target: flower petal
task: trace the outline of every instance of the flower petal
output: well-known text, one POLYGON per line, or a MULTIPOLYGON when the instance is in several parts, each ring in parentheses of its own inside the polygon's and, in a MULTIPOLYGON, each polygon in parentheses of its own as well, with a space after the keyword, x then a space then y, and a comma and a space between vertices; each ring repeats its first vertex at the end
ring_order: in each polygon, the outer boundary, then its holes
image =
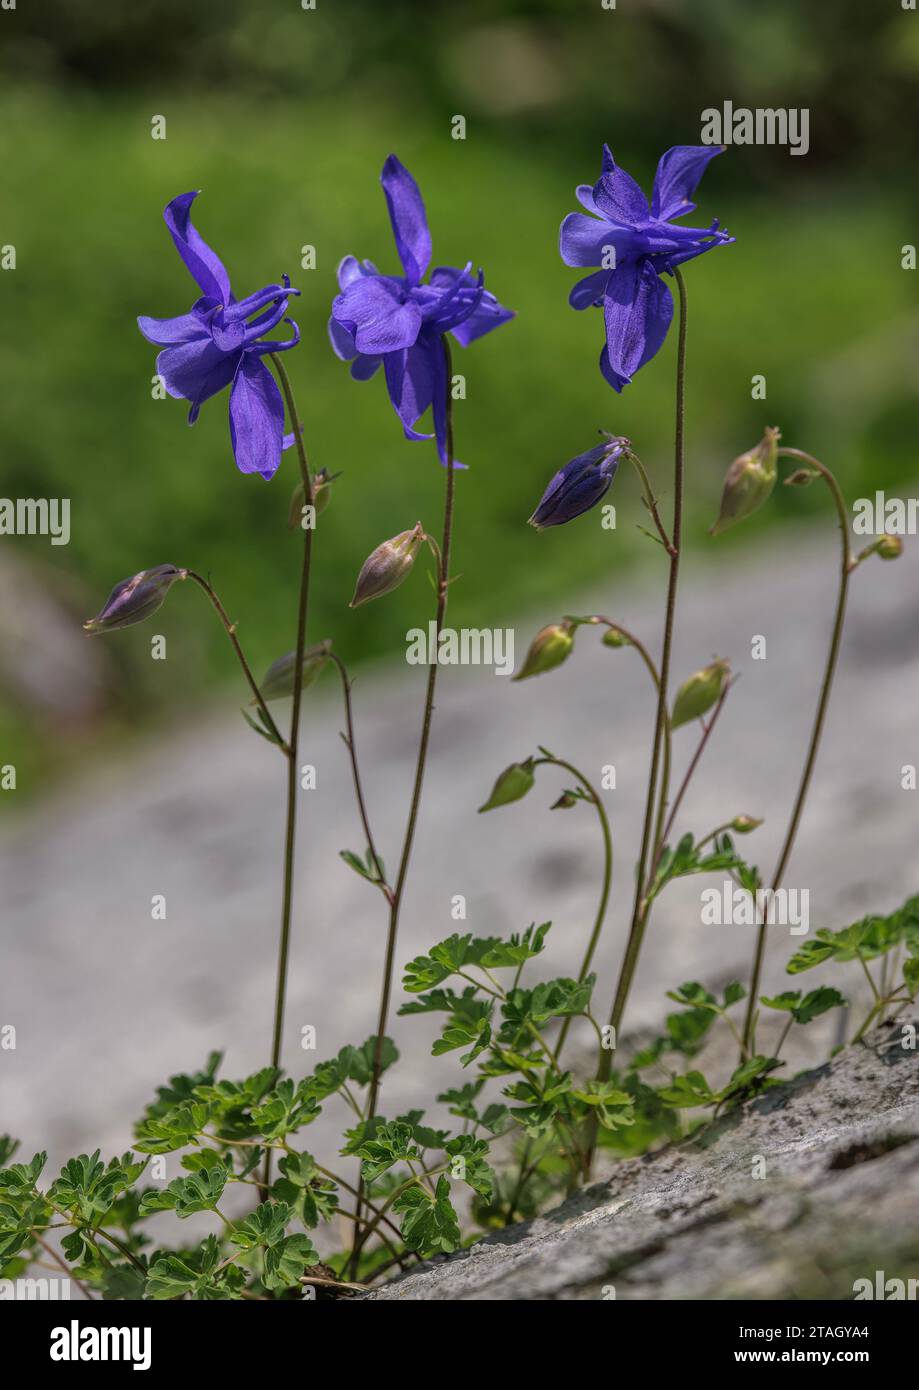
POLYGON ((630 228, 617 227, 604 220, 600 220, 582 213, 571 213, 563 221, 560 231, 559 247, 561 258, 566 265, 577 267, 598 267, 609 259, 609 249, 613 247, 617 265, 634 258, 645 249, 647 239, 630 228))
MULTIPOLYGON (((609 364, 613 375, 626 385, 638 369, 653 357, 662 345, 673 317, 673 301, 669 290, 648 262, 620 268, 611 278, 607 288, 604 304, 609 364)), ((611 382, 618 391, 622 386, 611 382)))
POLYGON ((494 295, 486 290, 472 313, 462 322, 456 325, 450 330, 458 343, 464 347, 515 317, 515 311, 503 307, 494 295))
POLYGON ((629 226, 639 226, 651 219, 651 211, 646 196, 638 184, 628 173, 616 166, 606 146, 605 150, 604 163, 606 167, 608 154, 611 168, 605 168, 593 190, 593 198, 599 212, 615 222, 629 226))
POLYGON ((233 301, 228 272, 219 258, 198 233, 191 221, 191 206, 198 194, 196 190, 179 196, 170 202, 164 210, 164 219, 180 255, 204 295, 212 298, 225 305, 233 301))
POLYGON ((417 339, 422 319, 421 311, 415 303, 404 299, 402 288, 398 282, 387 277, 367 277, 352 281, 332 303, 333 318, 352 334, 357 351, 375 354, 402 350, 411 347, 417 339))
POLYGON ((439 340, 430 341, 426 337, 409 349, 386 354, 383 360, 387 387, 392 403, 402 422, 406 437, 415 440, 429 439, 431 435, 414 431, 413 426, 433 403, 439 360, 442 365, 443 353, 439 340))
POLYGON ((197 406, 230 383, 238 365, 239 353, 222 351, 208 338, 165 348, 157 357, 157 371, 170 395, 195 402, 197 406))
POLYGON ((711 145, 707 146, 676 146, 668 150, 660 159, 655 177, 652 198, 652 214, 657 219, 665 221, 693 212, 696 205, 691 198, 710 160, 724 151, 724 146, 711 145))
POLYGON ((380 273, 374 264, 368 260, 360 261, 353 255, 347 255, 341 261, 337 269, 337 278, 339 286, 342 290, 354 280, 362 276, 377 275, 380 273))
POLYGON ((137 321, 140 331, 147 340, 159 346, 168 346, 209 337, 208 331, 204 317, 196 311, 200 305, 216 307, 213 301, 201 298, 189 313, 171 318, 157 319, 146 316, 138 316, 137 321))
POLYGON ((412 176, 395 155, 389 155, 380 176, 387 202, 394 236, 404 270, 411 283, 418 284, 426 271, 431 259, 431 239, 423 200, 419 188, 412 176))
POLYGON ((254 353, 242 353, 230 395, 229 410, 230 432, 237 467, 244 473, 258 473, 267 480, 273 476, 280 463, 284 433, 284 407, 280 391, 270 371, 254 353))
POLYGON ((378 355, 359 354, 353 361, 351 367, 351 375, 354 380, 368 380, 376 373, 384 359, 378 355))
POLYGON ((598 270, 580 280, 574 285, 569 295, 569 305, 576 310, 582 310, 597 305, 602 302, 609 279, 614 272, 610 270, 598 270))

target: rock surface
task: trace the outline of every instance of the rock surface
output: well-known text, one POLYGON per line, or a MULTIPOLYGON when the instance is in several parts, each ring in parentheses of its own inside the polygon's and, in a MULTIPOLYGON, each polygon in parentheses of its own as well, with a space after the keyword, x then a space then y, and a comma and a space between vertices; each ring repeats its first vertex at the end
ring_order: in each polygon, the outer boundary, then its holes
POLYGON ((919 1279, 919 1068, 916 1051, 903 1046, 902 1020, 872 1033, 868 1045, 848 1049, 829 1064, 801 1075, 715 1122, 694 1139, 618 1165, 610 1181, 590 1187, 545 1216, 490 1237, 465 1252, 420 1267, 359 1300, 494 1300, 853 1299, 855 1279, 919 1279))

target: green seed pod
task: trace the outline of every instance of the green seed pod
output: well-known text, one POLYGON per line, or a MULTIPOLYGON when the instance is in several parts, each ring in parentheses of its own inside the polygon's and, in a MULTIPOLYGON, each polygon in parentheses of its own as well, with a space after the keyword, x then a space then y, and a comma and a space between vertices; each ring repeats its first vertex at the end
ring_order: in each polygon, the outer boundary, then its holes
POLYGON ((617 628, 611 626, 604 634, 601 640, 603 645, 616 649, 631 645, 631 640, 617 628))
POLYGON ((778 428, 767 427, 762 440, 757 446, 736 458, 728 470, 723 489, 719 516, 709 532, 714 536, 719 535, 730 526, 754 513, 771 496, 777 477, 778 442, 781 436, 778 428))
POLYGON ((900 557, 903 551, 903 542, 901 536, 885 534, 877 541, 876 552, 881 560, 892 560, 900 557))
POLYGON ((763 824, 763 820, 746 815, 739 815, 732 820, 730 827, 735 833, 744 834, 750 833, 763 824))
POLYGON ((512 763, 498 777, 487 801, 479 809, 480 813, 508 804, 520 799, 528 793, 534 785, 535 777, 532 758, 520 763, 512 763))
POLYGON ((512 679, 517 681, 552 670, 566 660, 573 648, 574 642, 571 623, 566 620, 560 623, 547 625, 536 634, 529 648, 522 668, 512 679))
MULTIPOLYGON (((331 484, 341 473, 332 474, 324 467, 317 472, 312 481, 312 504, 317 518, 326 508, 331 498, 331 484)), ((304 484, 301 479, 297 484, 291 497, 288 519, 288 529, 293 529, 302 524, 306 497, 304 484)))
POLYGON ((417 552, 425 538, 423 527, 419 521, 414 529, 405 531, 379 545, 365 561, 359 575, 350 607, 354 608, 370 600, 388 593, 400 585, 412 569, 417 552))
MULTIPOLYGON (((268 702, 288 697, 293 694, 296 653, 290 652, 279 658, 270 666, 259 686, 264 700, 268 702)), ((331 649, 332 642, 328 639, 304 651, 302 670, 302 688, 305 689, 314 683, 327 663, 331 649)), ((257 704, 254 698, 249 704, 257 704)))
POLYGON ((672 729, 702 716, 710 710, 719 699, 730 671, 729 663, 722 659, 718 659, 708 666, 693 674, 678 690, 675 698, 671 720, 672 729))

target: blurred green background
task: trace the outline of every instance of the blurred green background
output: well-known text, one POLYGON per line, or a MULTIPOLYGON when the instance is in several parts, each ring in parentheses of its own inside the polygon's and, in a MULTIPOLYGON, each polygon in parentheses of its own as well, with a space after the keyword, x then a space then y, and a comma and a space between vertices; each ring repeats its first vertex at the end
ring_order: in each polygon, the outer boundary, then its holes
MULTIPOLYGON (((352 250, 391 271, 398 266, 378 177, 385 155, 396 150, 424 189, 438 263, 483 265, 488 286, 519 313, 516 321, 454 358, 468 385, 456 414, 457 455, 471 467, 460 479, 451 622, 497 626, 528 613, 536 624, 569 610, 585 583, 609 572, 612 590, 657 558, 633 524, 640 515, 634 479, 622 473, 614 486, 620 526, 613 536, 588 520, 539 536, 524 524, 555 468, 593 443, 598 426, 631 436, 666 496, 672 433, 674 339, 619 397, 597 371, 603 320, 566 307, 575 277, 557 258, 557 224, 575 206, 574 185, 597 178, 602 141, 648 189, 659 154, 674 143, 697 143, 706 106, 809 107, 810 154, 794 158, 782 147, 735 147, 708 169, 694 221, 721 217, 738 242, 690 265, 688 538, 694 562, 727 564, 762 530, 740 528, 714 546, 707 538, 726 465, 770 424, 834 464, 850 495, 908 490, 918 474, 916 273, 901 269, 901 246, 918 241, 916 184, 919 14, 862 0, 621 0, 616 9, 575 1, 460 0, 449 6, 378 0, 261 0, 190 6, 186 0, 132 0, 132 5, 47 0, 0 16, 0 128, 3 132, 2 244, 16 246, 17 268, 0 273, 3 496, 72 498, 72 540, 66 549, 39 537, 0 541, 0 764, 15 761, 26 794, 69 763, 139 727, 171 723, 238 674, 224 634, 190 585, 175 591, 155 624, 94 641, 88 676, 72 637, 120 578, 166 560, 211 574, 258 672, 293 643, 299 536, 284 529, 296 466, 291 452, 272 484, 237 473, 230 453, 225 395, 209 402, 191 431, 181 402, 151 398, 155 351, 136 331, 134 316, 184 313, 197 294, 160 220, 163 204, 182 190, 202 188, 195 219, 244 295, 288 271, 303 293, 295 308, 303 345, 287 357, 314 466, 344 471, 318 532, 311 638, 333 637, 347 662, 401 650, 406 627, 427 620, 431 593, 421 572, 382 604, 347 609, 356 571, 373 545, 419 520, 438 528, 443 478, 431 445, 405 443, 381 381, 354 383, 329 348, 325 327, 339 258, 352 250), (168 634, 169 661, 150 661, 151 631, 168 634), (751 400, 751 376, 766 375, 767 401, 751 400), (299 269, 302 246, 316 246, 317 269, 299 269), (454 115, 466 117, 467 139, 450 138, 454 115), (166 117, 166 140, 150 138, 155 115, 166 117)), ((819 492, 779 491, 767 518, 822 509, 819 492)))

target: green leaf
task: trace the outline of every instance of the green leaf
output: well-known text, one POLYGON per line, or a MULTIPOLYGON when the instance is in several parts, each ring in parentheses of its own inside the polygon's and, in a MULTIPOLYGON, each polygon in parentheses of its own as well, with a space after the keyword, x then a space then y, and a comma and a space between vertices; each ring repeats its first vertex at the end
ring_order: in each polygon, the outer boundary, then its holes
POLYGON ((613 1082, 593 1079, 587 1082, 585 1089, 572 1091, 573 1097, 595 1110, 598 1122, 604 1129, 615 1130, 631 1126, 635 1123, 635 1104, 633 1096, 617 1088, 613 1082))
POLYGON ((366 1183, 372 1183, 397 1162, 420 1159, 420 1154, 414 1143, 411 1126, 403 1123, 394 1122, 381 1125, 374 1138, 365 1140, 356 1151, 362 1161, 361 1176, 366 1183))
POLYGON ((415 1183, 393 1200, 392 1211, 405 1215, 400 1227, 407 1248, 427 1253, 451 1253, 459 1247, 461 1239, 457 1218, 450 1199, 450 1186, 445 1177, 439 1176, 434 1197, 415 1183))
POLYGON ((761 997, 760 1002, 768 1008, 790 1012, 797 1024, 805 1024, 832 1008, 846 1006, 847 1001, 836 989, 823 987, 810 992, 802 998, 802 991, 787 991, 773 998, 761 997))
POLYGON ((305 1268, 317 1264, 319 1257, 309 1238, 304 1234, 299 1233, 287 1237, 272 1245, 266 1250, 262 1279, 267 1288, 274 1289, 287 1288, 297 1284, 305 1268))
POLYGON ((492 944, 480 957, 480 964, 489 969, 519 966, 542 952, 546 936, 551 927, 551 922, 544 922, 538 926, 531 924, 522 935, 513 934, 507 942, 499 941, 492 944))
MULTIPOLYGON (((354 1048, 348 1077, 360 1086, 369 1085, 372 1079, 378 1039, 374 1034, 364 1042, 360 1048, 354 1048)), ((398 1059, 399 1053, 391 1038, 383 1037, 380 1061, 380 1071, 381 1075, 398 1059)))
POLYGON ((907 992, 912 1000, 919 989, 919 958, 913 957, 909 957, 904 960, 903 965, 903 970, 904 982, 907 992))
POLYGON ((261 1103, 252 1109, 251 1117, 259 1132, 266 1139, 281 1138, 314 1121, 321 1111, 310 1089, 310 1079, 306 1078, 297 1085, 289 1078, 284 1078, 265 1098, 261 1103))
POLYGON ((674 1077, 670 1086, 661 1087, 658 1091, 658 1095, 665 1104, 677 1108, 691 1108, 716 1103, 718 1098, 701 1072, 694 1071, 683 1075, 678 1075, 674 1077))
MULTIPOLYGON (((0 1170, 0 1199, 25 1197, 34 1193, 39 1178, 47 1161, 47 1153, 43 1151, 34 1155, 29 1164, 17 1163, 0 1170)), ((13 1145, 8 1150, 7 1157, 11 1156, 15 1151, 17 1145, 13 1145)))
POLYGON ((485 1082, 482 1078, 474 1082, 466 1083, 463 1087, 445 1091, 437 1096, 438 1102, 447 1105, 450 1113, 465 1120, 476 1121, 478 1117, 474 1102, 484 1087, 485 1082))
POLYGON ((239 1290, 244 1280, 243 1272, 230 1267, 218 1275, 217 1270, 221 1257, 218 1241, 210 1234, 195 1251, 184 1253, 182 1257, 167 1254, 155 1259, 149 1269, 146 1286, 146 1296, 155 1300, 173 1299, 187 1295, 196 1300, 221 1300, 239 1297, 239 1290))
POLYGON ((450 1170, 452 1178, 464 1182, 485 1198, 491 1198, 496 1180, 494 1171, 485 1160, 489 1150, 488 1142, 466 1134, 451 1139, 444 1147, 451 1160, 450 1170))
POLYGON ((235 1225, 228 1237, 230 1244, 249 1251, 260 1246, 269 1247, 279 1242, 283 1237, 291 1215, 291 1208, 284 1202, 264 1201, 249 1216, 235 1225))
POLYGON ((431 947, 429 955, 417 957, 406 965, 403 985, 407 992, 418 993, 431 989, 468 966, 479 964, 489 951, 502 944, 498 938, 475 938, 470 934, 462 935, 455 934, 431 947))
POLYGON ((145 1192, 141 1204, 142 1215, 159 1210, 174 1210, 179 1217, 183 1219, 197 1212, 214 1209, 220 1199, 228 1178, 227 1168, 221 1165, 194 1173, 188 1177, 173 1180, 165 1189, 145 1192))
POLYGON ((94 1223, 111 1208, 117 1194, 127 1186, 133 1178, 117 1159, 106 1165, 100 1161, 98 1149, 91 1155, 82 1154, 66 1163, 49 1190, 49 1199, 87 1223, 94 1223))

